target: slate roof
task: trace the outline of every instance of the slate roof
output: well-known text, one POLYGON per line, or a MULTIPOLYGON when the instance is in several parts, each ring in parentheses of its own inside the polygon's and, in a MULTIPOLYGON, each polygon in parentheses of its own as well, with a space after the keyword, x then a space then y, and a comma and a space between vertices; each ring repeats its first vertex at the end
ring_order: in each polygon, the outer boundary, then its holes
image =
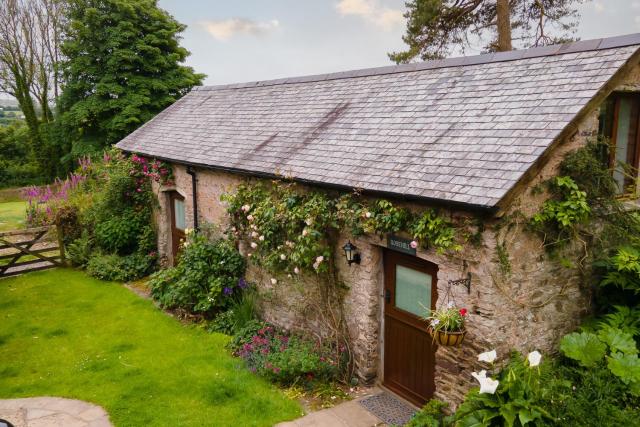
POLYGON ((640 34, 547 47, 323 75, 219 86, 198 87, 117 144, 123 150, 188 164, 268 176, 278 173, 290 175, 301 181, 466 204, 486 208, 493 208, 516 183, 574 117, 640 46, 640 34))

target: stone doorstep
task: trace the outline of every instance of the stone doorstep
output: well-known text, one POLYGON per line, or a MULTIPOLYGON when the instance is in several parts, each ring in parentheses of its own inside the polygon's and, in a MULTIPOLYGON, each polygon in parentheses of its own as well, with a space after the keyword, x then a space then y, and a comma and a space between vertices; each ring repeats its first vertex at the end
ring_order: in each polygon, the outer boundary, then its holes
POLYGON ((113 427, 109 420, 108 414, 100 407, 90 403, 77 400, 54 397, 39 397, 35 398, 13 399, 0 400, 0 417, 12 422, 17 427, 52 427, 56 426, 65 427, 113 427))

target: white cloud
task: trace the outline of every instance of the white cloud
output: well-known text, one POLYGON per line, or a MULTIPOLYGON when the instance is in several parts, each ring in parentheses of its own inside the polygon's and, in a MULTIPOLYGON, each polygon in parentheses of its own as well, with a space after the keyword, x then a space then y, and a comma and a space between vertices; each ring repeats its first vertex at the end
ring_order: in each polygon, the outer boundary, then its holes
POLYGON ((259 22, 243 18, 232 18, 224 20, 217 20, 203 21, 199 24, 215 38, 219 40, 225 41, 238 34, 252 35, 256 36, 265 34, 277 29, 280 25, 279 20, 273 20, 265 22, 259 22))
POLYGON ((377 0, 340 0, 336 5, 337 10, 342 16, 353 15, 359 16, 371 23, 385 30, 390 30, 394 27, 404 22, 403 14, 402 10, 388 8, 380 5, 377 0))

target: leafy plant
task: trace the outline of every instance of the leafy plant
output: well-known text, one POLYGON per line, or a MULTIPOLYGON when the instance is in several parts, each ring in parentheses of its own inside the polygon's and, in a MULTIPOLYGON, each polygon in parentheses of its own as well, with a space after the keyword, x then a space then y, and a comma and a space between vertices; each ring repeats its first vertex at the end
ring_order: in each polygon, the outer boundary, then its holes
POLYGON ((445 416, 444 411, 448 406, 448 404, 436 399, 431 399, 417 412, 405 426, 406 427, 441 427, 446 425, 450 425, 450 420, 445 416))
POLYGON ((92 238, 86 230, 82 232, 82 236, 70 243, 66 248, 67 255, 72 264, 76 266, 83 267, 89 262, 93 249, 93 245, 92 238))
POLYGON ((560 349, 565 356, 576 361, 583 367, 590 368, 605 363, 609 370, 623 382, 628 385, 631 393, 640 396, 640 363, 637 345, 631 333, 608 326, 603 326, 596 333, 590 332, 573 333, 566 335, 561 341, 560 349))
POLYGON ((481 390, 473 390, 467 395, 465 400, 459 407, 455 414, 455 425, 463 427, 480 426, 542 426, 550 424, 552 416, 544 406, 544 385, 541 380, 541 370, 533 367, 518 353, 512 353, 510 362, 500 373, 497 381, 499 385, 495 388, 493 393, 481 390))
POLYGON ((177 266, 155 273, 149 282, 153 298, 157 300, 161 306, 172 309, 179 308, 190 312, 210 315, 229 307, 233 300, 233 296, 239 293, 248 286, 243 278, 246 266, 243 258, 228 240, 220 239, 211 241, 207 237, 195 232, 188 234, 177 266))
POLYGON ((615 254, 602 262, 598 264, 606 269, 603 280, 600 282, 600 286, 606 287, 609 286, 616 287, 622 290, 631 292, 635 294, 640 294, 640 251, 637 247, 625 246, 617 249, 615 254))
POLYGON ((560 176, 553 179, 550 184, 553 192, 557 198, 549 200, 544 203, 540 212, 533 217, 532 221, 534 225, 550 225, 561 231, 570 230, 578 224, 583 223, 588 219, 591 210, 587 202, 587 196, 586 192, 582 191, 571 177, 567 176, 560 176))
POLYGON ((310 340, 301 336, 287 334, 271 325, 252 322, 240 331, 231 344, 234 354, 244 359, 250 369, 260 375, 280 384, 288 385, 312 382, 317 380, 327 382, 337 379, 341 361, 333 350, 319 342, 310 340))
POLYGON ((456 232, 455 228, 446 220, 440 216, 433 210, 426 210, 423 214, 416 219, 411 225, 410 231, 414 239, 422 244, 424 248, 434 247, 441 253, 450 250, 459 251, 463 247, 455 242, 456 232))
POLYGON ((257 294, 253 289, 248 289, 243 291, 238 299, 234 300, 229 309, 223 312, 218 313, 209 324, 208 329, 211 331, 233 335, 236 331, 243 329, 248 324, 257 318, 256 306, 257 298, 257 294))
POLYGON ((86 265, 87 273, 92 276, 102 280, 113 281, 127 281, 139 279, 148 275, 155 265, 155 257, 136 253, 124 256, 113 254, 109 254, 105 255, 100 252, 95 252, 89 259, 86 265))
POLYGON ((553 425, 562 426, 579 426, 583 427, 636 425, 638 418, 638 400, 629 394, 629 387, 617 377, 602 363, 589 368, 556 363, 546 374, 544 379, 546 384, 545 405, 553 415, 554 420, 553 425))
POLYGON ((467 309, 463 308, 458 308, 452 305, 446 305, 430 312, 429 316, 425 317, 424 319, 429 322, 429 326, 433 331, 452 332, 459 332, 464 330, 465 322, 467 314, 467 309))

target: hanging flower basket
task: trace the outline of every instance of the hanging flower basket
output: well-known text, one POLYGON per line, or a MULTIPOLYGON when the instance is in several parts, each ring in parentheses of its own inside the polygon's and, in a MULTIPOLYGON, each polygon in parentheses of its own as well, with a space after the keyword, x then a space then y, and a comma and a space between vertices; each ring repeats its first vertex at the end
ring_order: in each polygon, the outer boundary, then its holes
POLYGON ((466 334, 466 330, 456 331, 435 330, 435 329, 429 326, 428 331, 433 339, 438 345, 445 346, 459 346, 464 340, 466 334))

